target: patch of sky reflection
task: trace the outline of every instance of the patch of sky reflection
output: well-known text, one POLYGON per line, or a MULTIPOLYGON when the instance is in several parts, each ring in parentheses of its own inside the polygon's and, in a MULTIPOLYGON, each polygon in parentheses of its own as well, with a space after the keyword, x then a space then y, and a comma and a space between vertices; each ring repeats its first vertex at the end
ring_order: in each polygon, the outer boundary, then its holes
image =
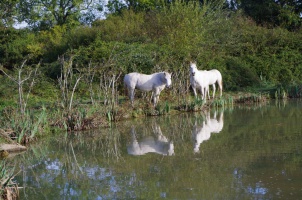
POLYGON ((108 177, 112 176, 112 171, 105 168, 101 168, 97 166, 93 166, 95 167, 86 167, 81 169, 86 172, 87 176, 91 179, 96 180, 103 180, 107 178, 108 177))
MULTIPOLYGON (((43 166, 43 167, 45 166, 46 171, 40 175, 41 180, 44 180, 50 183, 53 183, 53 181, 60 173, 61 167, 62 169, 62 164, 58 161, 60 160, 51 160, 53 161, 48 160, 43 162, 38 162, 37 164, 30 166, 23 170, 25 174, 28 170, 28 172, 36 168, 43 166)), ((35 178, 31 176, 24 176, 23 179, 24 182, 29 182, 39 188, 40 186, 40 182, 35 180, 35 178)))
POLYGON ((129 181, 129 184, 130 186, 135 185, 133 184, 137 182, 137 178, 136 173, 131 173, 129 181))
MULTIPOLYGON (((124 184, 119 181, 121 180, 116 180, 116 178, 112 171, 112 170, 95 166, 93 167, 87 167, 83 168, 83 170, 91 180, 98 180, 100 183, 100 187, 109 189, 109 193, 107 195, 97 196, 96 199, 109 199, 114 198, 117 194, 123 190, 127 189, 126 188, 122 188, 124 184)), ((136 180, 136 174, 131 174, 134 175, 130 177, 129 180, 125 180, 129 185, 133 185, 136 180)), ((126 190, 126 196, 130 198, 135 198, 135 192, 130 190, 126 190)), ((91 191, 92 194, 95 191, 91 191)))
POLYGON ((51 161, 50 160, 44 161, 45 166, 46 164, 46 169, 49 170, 56 170, 56 171, 61 169, 62 166, 61 161, 60 163, 58 159, 51 161))
POLYGON ((243 185, 242 180, 243 174, 241 170, 237 168, 235 168, 233 172, 233 175, 235 183, 235 188, 236 186, 237 191, 241 189, 242 187, 243 189, 243 185))
POLYGON ((62 191, 60 191, 60 195, 63 196, 73 197, 72 196, 76 197, 80 196, 81 192, 81 190, 77 190, 73 189, 72 184, 71 185, 68 181, 67 184, 66 182, 62 191))
POLYGON ((166 198, 167 197, 167 193, 165 192, 161 192, 160 195, 161 198, 166 198))
POLYGON ((235 186, 237 191, 241 191, 243 189, 247 193, 252 195, 257 196, 257 199, 261 198, 261 196, 263 196, 267 194, 268 193, 268 189, 263 186, 263 183, 259 182, 257 182, 255 186, 250 185, 246 186, 245 187, 242 180, 243 178, 243 173, 240 169, 236 168, 235 168, 233 172, 233 174, 235 182, 235 186))
POLYGON ((248 186, 247 189, 248 193, 255 195, 264 195, 268 193, 268 189, 262 186, 264 185, 260 182, 257 182, 255 186, 248 186))

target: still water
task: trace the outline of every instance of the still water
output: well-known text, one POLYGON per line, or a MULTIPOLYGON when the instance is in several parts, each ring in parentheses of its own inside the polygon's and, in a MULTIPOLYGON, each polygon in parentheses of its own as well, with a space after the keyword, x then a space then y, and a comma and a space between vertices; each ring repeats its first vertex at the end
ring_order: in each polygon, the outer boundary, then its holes
POLYGON ((240 106, 222 109, 212 109, 208 112, 185 113, 160 117, 151 117, 121 122, 108 129, 95 130, 87 132, 63 134, 61 138, 56 137, 32 146, 30 150, 13 160, 18 160, 16 171, 20 171, 15 179, 19 183, 21 199, 170 199, 302 199, 302 100, 282 102, 271 102, 267 105, 240 106))

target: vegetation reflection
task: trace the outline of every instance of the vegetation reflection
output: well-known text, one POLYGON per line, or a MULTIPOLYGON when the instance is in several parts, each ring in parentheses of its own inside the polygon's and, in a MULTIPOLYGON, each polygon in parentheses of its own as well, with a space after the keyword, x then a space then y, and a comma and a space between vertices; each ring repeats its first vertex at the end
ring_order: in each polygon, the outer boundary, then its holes
POLYGON ((106 199, 115 198, 169 198, 185 199, 189 198, 222 199, 241 199, 283 197, 290 195, 296 197, 301 194, 298 184, 302 176, 299 171, 302 162, 300 154, 302 146, 300 138, 302 134, 298 110, 301 109, 301 102, 293 103, 289 101, 275 104, 251 106, 210 110, 209 112, 184 113, 180 115, 173 115, 119 122, 109 130, 99 130, 69 134, 64 138, 54 139, 50 142, 35 146, 30 152, 21 155, 23 174, 16 179, 24 187, 22 195, 30 197, 34 195, 51 199, 59 196, 95 199, 100 198, 106 199), (197 139, 206 138, 199 141, 198 151, 194 151, 197 139), (139 150, 134 151, 134 147, 140 147, 139 150), (206 135, 201 138, 200 134, 206 135))

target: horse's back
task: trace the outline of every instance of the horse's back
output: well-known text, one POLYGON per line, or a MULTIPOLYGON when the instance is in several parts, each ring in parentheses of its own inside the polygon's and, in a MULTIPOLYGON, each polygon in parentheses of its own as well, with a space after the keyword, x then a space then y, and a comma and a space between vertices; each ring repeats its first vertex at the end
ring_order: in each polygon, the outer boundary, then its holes
POLYGON ((211 69, 213 70, 210 70, 210 72, 214 73, 216 76, 218 80, 222 80, 222 76, 219 70, 215 69, 211 69))

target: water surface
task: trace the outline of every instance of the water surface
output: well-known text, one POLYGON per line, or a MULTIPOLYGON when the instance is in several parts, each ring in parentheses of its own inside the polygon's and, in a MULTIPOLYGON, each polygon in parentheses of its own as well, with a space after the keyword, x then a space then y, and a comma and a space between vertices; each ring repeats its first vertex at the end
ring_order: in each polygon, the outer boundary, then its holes
POLYGON ((221 109, 212 109, 208 112, 185 113, 160 117, 151 117, 121 122, 111 129, 104 129, 78 133, 66 134, 62 137, 55 136, 51 139, 32 146, 30 150, 16 159, 17 164, 16 170, 21 172, 15 178, 19 184, 21 199, 192 199, 300 199, 302 195, 302 115, 302 100, 282 102, 272 102, 267 105, 243 106, 221 109))

